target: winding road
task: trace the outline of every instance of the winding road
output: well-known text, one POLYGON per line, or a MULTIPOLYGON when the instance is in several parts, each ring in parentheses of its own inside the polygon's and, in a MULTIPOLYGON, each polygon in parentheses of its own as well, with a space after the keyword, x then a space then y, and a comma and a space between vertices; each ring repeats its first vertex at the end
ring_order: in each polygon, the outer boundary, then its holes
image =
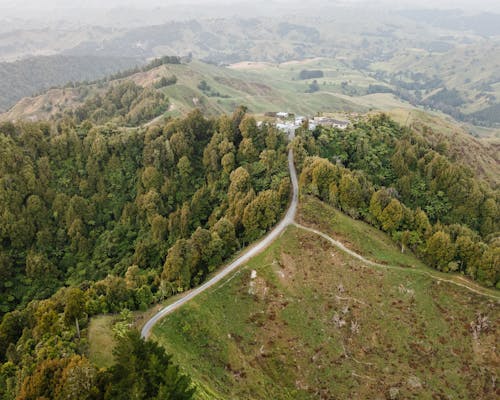
MULTIPOLYGON (((298 228, 320 236, 344 252, 368 265, 366 266, 394 269, 399 269, 413 272, 419 274, 424 274, 438 281, 447 282, 464 288, 475 293, 493 298, 498 302, 500 302, 499 296, 487 292, 478 287, 472 287, 467 284, 457 282, 452 279, 444 279, 426 271, 404 267, 389 265, 383 265, 372 261, 365 258, 361 255, 349 249, 339 241, 318 230, 295 223, 295 217, 298 206, 298 195, 299 191, 297 175, 294 163, 294 157, 291 148, 288 154, 288 165, 292 186, 292 199, 289 207, 283 219, 263 239, 247 249, 244 253, 228 265, 219 271, 216 275, 200 286, 186 293, 180 298, 173 303, 165 307, 159 311, 151 318, 146 322, 141 331, 141 335, 144 339, 148 338, 154 325, 161 319, 209 288, 213 286, 240 266, 267 248, 288 226, 293 225, 298 228)), ((294 136, 294 131, 289 133, 289 139, 292 140, 294 136)))
MULTIPOLYGON (((299 192, 297 175, 294 163, 293 151, 290 149, 288 153, 288 165, 292 186, 292 199, 289 207, 283 219, 260 241, 249 248, 240 256, 218 272, 217 274, 200 286, 188 292, 182 297, 159 311, 145 323, 141 331, 142 338, 147 339, 149 336, 153 327, 158 321, 198 295, 217 283, 241 265, 246 263, 252 258, 264 250, 284 231, 287 226, 293 224, 298 205, 298 192, 299 192)), ((289 135, 289 139, 292 140, 294 136, 293 130, 289 135)))

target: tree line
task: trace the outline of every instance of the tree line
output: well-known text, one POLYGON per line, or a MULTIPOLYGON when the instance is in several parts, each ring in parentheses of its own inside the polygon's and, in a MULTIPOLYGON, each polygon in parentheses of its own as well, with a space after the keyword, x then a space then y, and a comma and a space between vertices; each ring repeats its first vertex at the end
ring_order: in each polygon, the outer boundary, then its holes
POLYGON ((300 180, 302 193, 313 195, 335 206, 355 218, 360 218, 390 234, 401 246, 402 251, 409 248, 433 267, 441 271, 460 272, 487 286, 498 287, 500 279, 500 191, 476 176, 471 170, 459 162, 451 159, 446 141, 433 146, 422 134, 402 127, 383 114, 360 120, 345 130, 319 128, 312 132, 302 130, 293 144, 301 173, 300 180))

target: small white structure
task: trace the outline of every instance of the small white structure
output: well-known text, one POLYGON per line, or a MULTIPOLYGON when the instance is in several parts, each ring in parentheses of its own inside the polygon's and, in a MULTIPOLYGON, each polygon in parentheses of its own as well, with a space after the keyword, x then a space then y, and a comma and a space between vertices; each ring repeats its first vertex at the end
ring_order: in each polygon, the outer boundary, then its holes
POLYGON ((342 130, 347 128, 349 124, 349 122, 347 121, 333 120, 332 126, 342 130))
POLYGON ((275 115, 279 118, 287 118, 289 117, 289 113, 287 112, 279 112, 275 115))
POLYGON ((302 116, 296 116, 295 119, 295 125, 302 125, 305 120, 306 122, 306 117, 302 116))
POLYGON ((295 131, 297 127, 294 123, 290 122, 288 123, 277 123, 276 126, 277 129, 288 134, 295 132, 295 131))
POLYGON ((319 125, 327 127, 332 127, 337 128, 342 130, 347 128, 349 124, 349 121, 342 121, 327 117, 315 117, 313 121, 315 125, 319 125))
POLYGON ((308 125, 308 127, 310 131, 314 131, 315 130, 317 126, 316 123, 310 121, 308 125))

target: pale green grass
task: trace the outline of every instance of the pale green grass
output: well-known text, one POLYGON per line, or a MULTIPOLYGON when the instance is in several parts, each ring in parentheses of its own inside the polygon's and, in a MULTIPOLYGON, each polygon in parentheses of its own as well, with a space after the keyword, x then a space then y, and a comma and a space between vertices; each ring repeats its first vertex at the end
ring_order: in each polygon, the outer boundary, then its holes
MULTIPOLYGON (((199 398, 246 399, 387 398, 390 388, 398 388, 400 398, 495 398, 490 378, 495 372, 498 311, 492 301, 449 283, 437 281, 412 269, 367 268, 315 235, 295 228, 288 228, 278 241, 218 286, 208 290, 160 322, 153 331, 153 336, 193 378, 200 388, 199 398), (493 324, 478 343, 473 340, 469 327, 478 312, 484 313, 493 324), (332 319, 335 315, 347 323, 340 328, 332 319), (256 271, 256 278, 251 279, 252 270, 256 271)), ((398 248, 381 233, 376 233, 367 225, 335 213, 328 209, 316 211, 332 232, 339 233, 366 256, 381 262, 398 261, 397 265, 411 265, 419 270, 426 268, 410 254, 402 256, 398 248)))
POLYGON ((115 340, 112 333, 112 327, 116 316, 108 315, 100 315, 91 318, 88 330, 89 351, 88 355, 90 360, 99 368, 105 368, 110 367, 113 363, 113 358, 112 351, 115 344, 115 340))

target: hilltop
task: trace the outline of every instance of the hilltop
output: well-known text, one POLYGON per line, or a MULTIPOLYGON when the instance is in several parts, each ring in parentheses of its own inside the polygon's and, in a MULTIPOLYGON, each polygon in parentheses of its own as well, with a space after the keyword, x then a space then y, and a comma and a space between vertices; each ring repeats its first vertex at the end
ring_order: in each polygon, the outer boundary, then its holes
POLYGON ((492 381, 498 356, 493 349, 498 325, 498 311, 495 301, 459 286, 443 281, 410 254, 403 255, 387 236, 361 222, 352 219, 315 200, 305 199, 299 218, 302 224, 317 227, 356 251, 388 267, 373 267, 351 257, 321 238, 299 228, 291 228, 272 246, 237 273, 160 322, 154 331, 154 339, 174 354, 174 358, 193 378, 199 387, 198 398, 243 399, 271 397, 277 399, 342 398, 430 398, 434 395, 495 398, 495 389, 492 381), (487 322, 479 333, 473 329, 482 317, 487 322))

